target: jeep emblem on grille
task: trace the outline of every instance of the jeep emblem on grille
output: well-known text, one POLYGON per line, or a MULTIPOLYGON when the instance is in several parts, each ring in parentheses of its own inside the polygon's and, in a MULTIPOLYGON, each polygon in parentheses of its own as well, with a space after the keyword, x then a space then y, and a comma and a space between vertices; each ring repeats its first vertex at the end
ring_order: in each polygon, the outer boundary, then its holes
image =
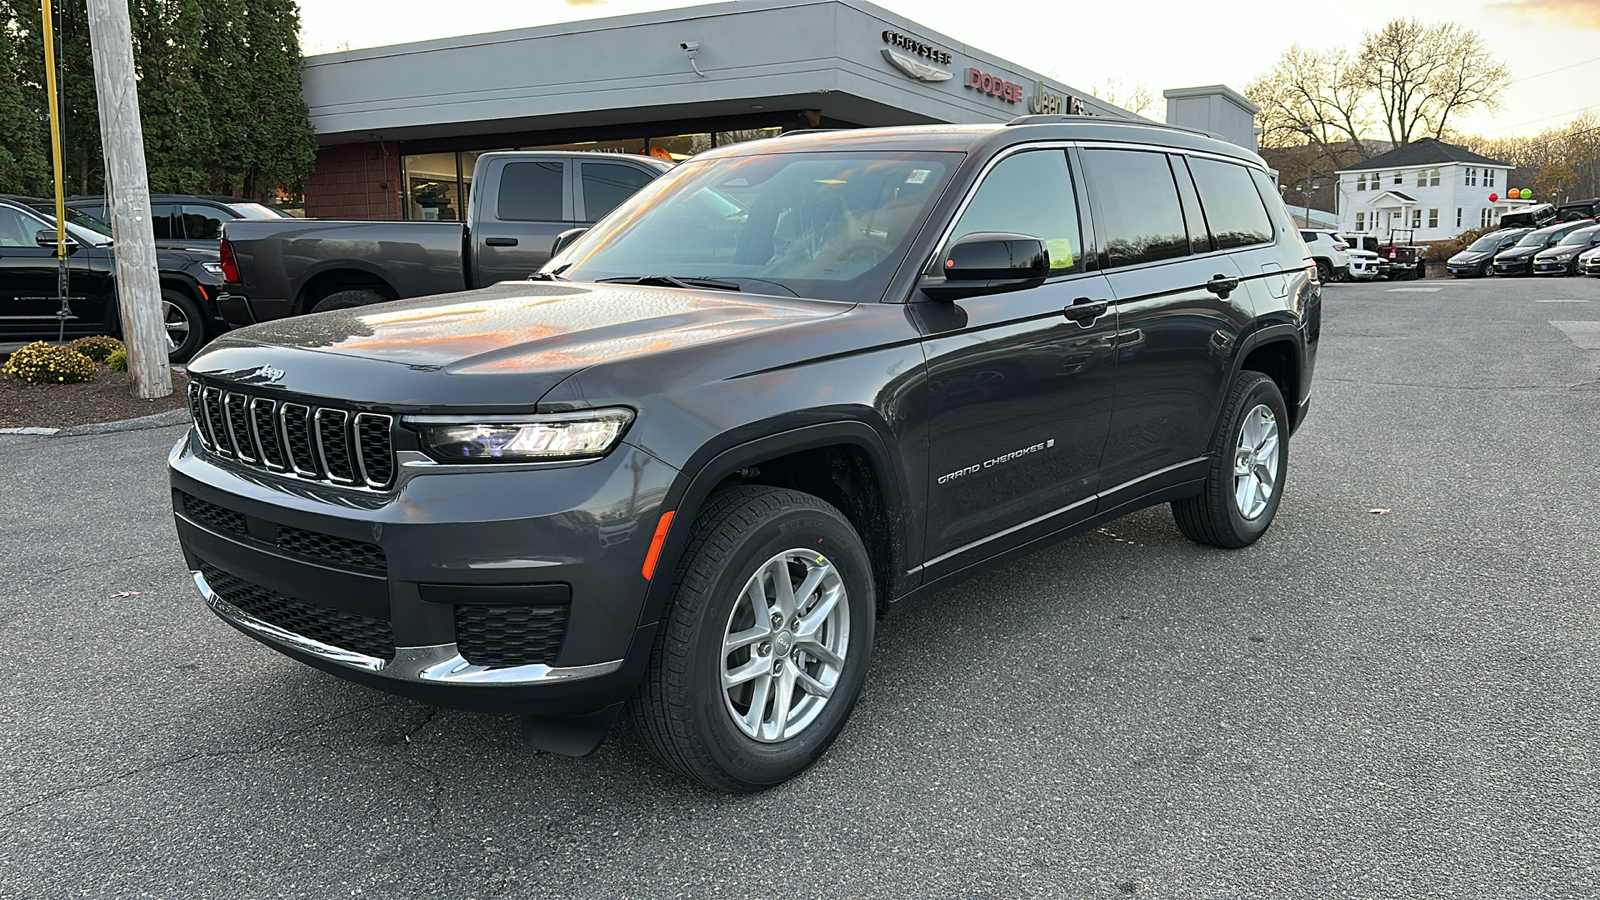
POLYGON ((275 383, 281 381, 285 376, 285 372, 275 367, 268 365, 259 369, 257 374, 262 381, 266 383, 275 383))

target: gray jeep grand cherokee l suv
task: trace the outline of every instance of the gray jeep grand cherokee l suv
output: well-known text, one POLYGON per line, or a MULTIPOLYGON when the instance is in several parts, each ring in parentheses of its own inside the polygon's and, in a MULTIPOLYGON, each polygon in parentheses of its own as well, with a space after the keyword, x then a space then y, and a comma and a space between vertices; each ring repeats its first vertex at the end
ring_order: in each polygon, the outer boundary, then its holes
POLYGON ((1200 543, 1241 548, 1266 531, 1282 498, 1290 435, 1306 416, 1320 323, 1320 284, 1258 156, 1186 130, 1067 117, 1027 117, 1008 126, 937 126, 798 135, 711 151, 671 170, 562 249, 532 281, 266 323, 226 334, 190 363, 193 428, 170 453, 172 495, 183 552, 201 594, 223 620, 278 651, 337 675, 434 705, 521 714, 533 745, 578 755, 592 750, 623 711, 666 766, 717 788, 748 792, 780 783, 813 763, 841 731, 868 671, 876 617, 903 600, 943 589, 991 565, 1151 504, 1170 503, 1179 530, 1200 543))

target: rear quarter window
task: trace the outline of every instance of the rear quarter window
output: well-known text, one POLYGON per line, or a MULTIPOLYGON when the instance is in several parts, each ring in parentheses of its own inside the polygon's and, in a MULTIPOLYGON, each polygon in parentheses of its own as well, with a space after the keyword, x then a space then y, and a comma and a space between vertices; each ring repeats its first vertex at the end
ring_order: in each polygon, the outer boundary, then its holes
MULTIPOLYGON (((1244 166, 1201 158, 1191 158, 1189 162, 1213 238, 1218 249, 1224 250, 1272 242, 1273 229, 1265 206, 1252 181, 1250 173, 1244 166)), ((1315 233, 1302 232, 1308 244, 1316 241, 1315 233)))

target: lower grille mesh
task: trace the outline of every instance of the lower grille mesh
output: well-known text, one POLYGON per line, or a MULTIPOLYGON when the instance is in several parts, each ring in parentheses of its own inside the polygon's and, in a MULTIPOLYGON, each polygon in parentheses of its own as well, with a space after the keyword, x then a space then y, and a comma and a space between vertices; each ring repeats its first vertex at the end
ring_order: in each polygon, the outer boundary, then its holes
POLYGON ((293 633, 336 647, 383 659, 393 659, 395 654, 394 641, 390 622, 309 604, 240 579, 202 560, 199 564, 202 573, 213 591, 224 600, 260 620, 293 633))
POLYGON ((302 555, 315 557, 381 571, 386 569, 386 555, 382 548, 373 544, 304 530, 287 526, 280 526, 277 544, 280 548, 302 555))
POLYGON ((187 493, 181 493, 183 511, 190 517, 217 528, 245 535, 247 529, 244 515, 201 499, 187 493))
POLYGON ((457 648, 462 657, 473 665, 501 667, 535 664, 554 665, 561 647, 567 622, 568 608, 564 606, 543 607, 523 606, 460 606, 455 607, 457 648))

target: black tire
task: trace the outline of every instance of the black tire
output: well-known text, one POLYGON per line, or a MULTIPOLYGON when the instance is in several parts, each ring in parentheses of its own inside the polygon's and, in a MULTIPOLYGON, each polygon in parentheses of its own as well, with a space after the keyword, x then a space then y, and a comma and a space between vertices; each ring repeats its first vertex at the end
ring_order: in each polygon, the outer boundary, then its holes
POLYGON ((740 486, 713 496, 696 518, 687 549, 676 571, 674 593, 659 629, 643 684, 629 703, 629 717, 646 748, 666 767, 711 787, 732 792, 754 792, 774 786, 805 770, 825 752, 846 723, 865 678, 873 643, 876 601, 869 559, 856 531, 838 510, 812 495, 766 486, 740 486), (744 588, 756 573, 785 552, 796 549, 825 556, 839 576, 845 592, 848 635, 832 692, 812 721, 791 738, 765 744, 746 734, 734 721, 733 703, 721 685, 726 662, 744 652, 753 664, 759 651, 782 663, 790 663, 778 641, 722 654, 723 640, 745 600, 744 588))
POLYGON ((1283 398, 1275 382, 1261 372, 1242 371, 1235 381, 1227 402, 1224 421, 1211 450, 1211 461, 1204 488, 1199 495, 1170 503, 1173 517, 1181 533, 1193 541, 1207 545, 1230 548, 1244 547, 1256 541, 1269 528, 1282 497, 1288 457, 1288 419, 1283 398), (1266 406, 1276 426, 1278 450, 1271 496, 1258 514, 1247 519, 1235 498, 1235 454, 1247 415, 1259 406, 1266 406))
POLYGON ((1479 267, 1479 276, 1487 278, 1492 276, 1493 268, 1492 260, 1481 263, 1479 267))
POLYGON ((187 362, 206 341, 207 329, 207 318, 199 304, 185 292, 172 288, 163 288, 161 292, 163 326, 170 345, 168 350, 169 362, 175 364, 187 362))
POLYGON ((373 290, 360 289, 336 292, 325 297, 309 310, 313 313, 355 308, 384 302, 388 302, 385 297, 373 290))
POLYGON ((1332 281, 1333 273, 1331 264, 1325 260, 1317 259, 1316 266, 1319 282, 1328 283, 1332 281))

